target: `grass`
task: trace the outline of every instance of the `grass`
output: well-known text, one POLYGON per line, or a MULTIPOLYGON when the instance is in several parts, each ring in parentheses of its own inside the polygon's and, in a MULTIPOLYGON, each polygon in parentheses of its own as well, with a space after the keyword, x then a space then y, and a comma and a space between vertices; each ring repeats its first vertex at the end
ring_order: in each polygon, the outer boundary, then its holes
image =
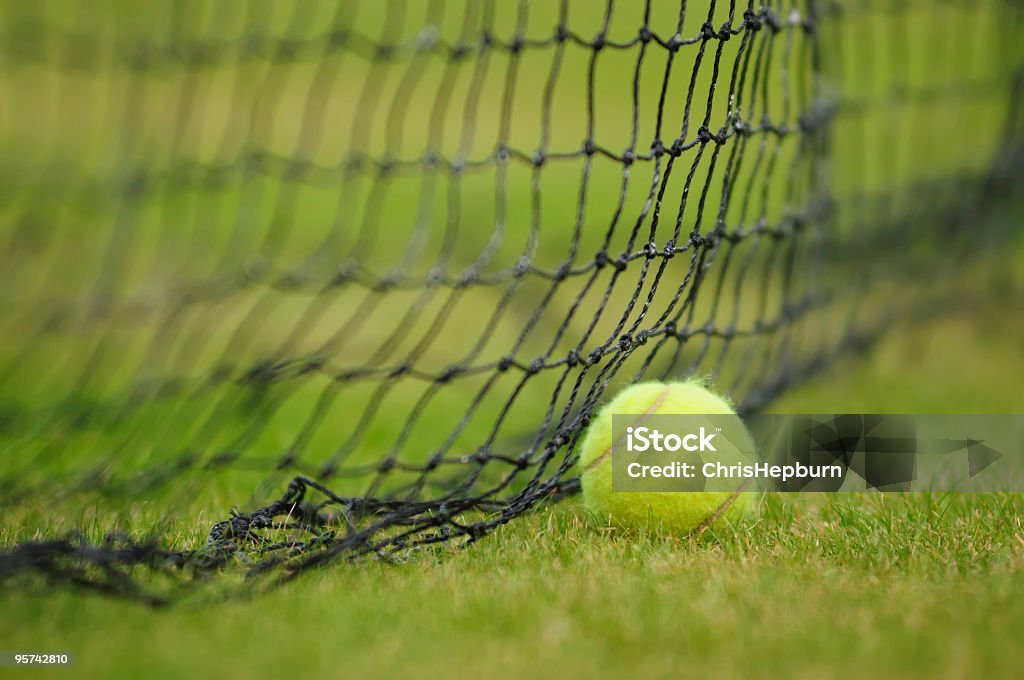
MULTIPOLYGON (((191 672, 209 675, 410 677, 637 676, 798 677, 1011 677, 1024 661, 1024 652, 1013 641, 1024 635, 1024 497, 1020 495, 849 495, 839 496, 772 496, 749 525, 696 539, 630 534, 596 527, 576 500, 538 509, 468 549, 419 555, 401 566, 369 562, 325 568, 254 599, 160 610, 73 592, 5 589, 0 635, 4 649, 68 650, 76 654, 76 674, 98 677, 177 677, 191 672)), ((894 332, 871 354, 793 392, 777 403, 777 410, 885 408, 892 411, 973 410, 1013 411, 1017 406, 1016 387, 1024 378, 1017 353, 1020 323, 1006 324, 1006 307, 951 315, 926 325, 894 332), (987 357, 962 371, 964 354, 987 357)))
POLYGON ((255 600, 205 608, 155 612, 130 604, 69 594, 8 596, 0 634, 6 647, 72 650, 77 656, 77 672, 98 677, 177 677, 191 672, 212 675, 403 677, 555 677, 669 676, 714 674, 720 677, 834 677, 857 672, 883 677, 1008 677, 1024 660, 1019 646, 1008 643, 1024 634, 1020 576, 1024 558, 1020 519, 1024 510, 1021 496, 935 497, 829 499, 820 504, 801 499, 773 500, 752 528, 698 541, 594 531, 575 503, 526 516, 471 550, 394 567, 371 563, 321 572, 255 600))

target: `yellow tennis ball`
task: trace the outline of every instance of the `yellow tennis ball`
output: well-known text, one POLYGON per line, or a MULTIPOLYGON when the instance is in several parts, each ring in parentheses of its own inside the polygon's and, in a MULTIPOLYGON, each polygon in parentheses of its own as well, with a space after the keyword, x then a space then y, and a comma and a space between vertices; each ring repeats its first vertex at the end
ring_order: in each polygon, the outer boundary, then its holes
MULTIPOLYGON (((728 401, 708 389, 698 380, 671 383, 653 382, 635 384, 624 390, 603 408, 591 424, 582 441, 580 462, 582 489, 585 507, 601 521, 625 528, 646 528, 680 534, 686 534, 739 519, 752 509, 755 485, 742 478, 717 481, 711 491, 612 491, 613 415, 630 415, 624 425, 640 427, 643 423, 663 420, 651 416, 704 414, 715 415, 713 422, 727 429, 728 442, 720 437, 714 460, 725 463, 752 462, 755 449, 750 434, 728 401), (720 419, 717 414, 733 417, 720 419)), ((625 447, 619 441, 616 449, 624 456, 625 447)), ((619 422, 619 433, 626 431, 619 422)))

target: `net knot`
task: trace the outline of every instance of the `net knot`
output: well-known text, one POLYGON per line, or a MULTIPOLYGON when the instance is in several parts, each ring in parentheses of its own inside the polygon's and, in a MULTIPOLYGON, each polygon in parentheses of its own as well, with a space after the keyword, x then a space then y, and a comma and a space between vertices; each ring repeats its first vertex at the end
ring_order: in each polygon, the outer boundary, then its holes
POLYGON ((264 152, 258 151, 254 151, 249 154, 246 160, 246 171, 250 173, 257 173, 261 171, 264 166, 265 160, 265 156, 264 152))
POLYGON ((588 139, 584 141, 582 151, 587 157, 592 156, 596 153, 597 149, 592 139, 588 139))
POLYGON ((570 33, 567 28, 564 24, 559 24, 556 28, 554 35, 554 40, 559 43, 563 43, 570 37, 570 33))
POLYGON ((354 174, 362 171, 364 167, 365 157, 361 154, 357 152, 353 152, 346 160, 344 166, 346 173, 354 174))
POLYGON ((509 368, 514 365, 514 357, 510 356, 505 356, 499 361, 497 365, 497 369, 501 372, 507 372, 509 368))
POLYGON ((566 357, 566 365, 571 368, 576 366, 580 364, 582 359, 579 352, 576 348, 572 348, 568 353, 566 357))
POLYGON ((241 383, 260 385, 267 385, 274 381, 281 374, 281 366, 270 361, 263 361, 257 363, 247 370, 240 379, 241 383))
POLYGON ((641 43, 645 44, 651 41, 653 37, 653 35, 651 31, 647 25, 645 25, 640 28, 638 35, 638 39, 641 43))
POLYGON ((222 451, 216 454, 206 462, 203 466, 204 469, 211 470, 225 467, 236 460, 240 455, 238 451, 230 450, 222 451))
POLYGON ((676 138, 673 142, 671 146, 668 150, 669 154, 674 157, 679 157, 682 153, 685 143, 681 138, 676 138))
MULTIPOLYGON (((253 34, 244 38, 241 47, 243 54, 258 57, 262 55, 266 55, 268 50, 265 37, 258 34, 253 34)), ((183 51, 183 47, 176 44, 167 47, 164 51, 165 57, 177 60, 183 60, 187 59, 187 54, 183 51)))
POLYGON ((529 258, 525 256, 519 258, 514 268, 514 275, 517 277, 522 277, 530 270, 531 262, 529 258))
POLYGON ((633 339, 630 334, 626 333, 621 336, 618 341, 618 347, 621 352, 625 352, 632 348, 633 344, 633 339))
POLYGON ((461 374, 465 371, 464 367, 456 365, 452 365, 446 369, 436 377, 434 382, 438 384, 445 384, 461 374))
POLYGON ((701 144, 705 144, 710 141, 713 141, 720 145, 721 140, 715 135, 705 126, 701 125, 697 132, 697 138, 701 144))
POLYGON ((813 112, 802 114, 798 117, 798 126, 802 132, 812 132, 818 127, 823 117, 813 112))
POLYGON ((630 166, 634 163, 636 159, 636 155, 633 149, 631 148, 625 150, 620 160, 626 167, 630 166))
POLYGON ((302 160, 297 159, 285 165, 285 171, 283 175, 286 179, 297 182, 302 180, 309 172, 310 165, 302 160))
POLYGON ((538 357, 529 363, 526 368, 526 373, 529 375, 534 375, 540 372, 544 368, 544 363, 542 358, 538 357))
POLYGON ((428 25, 423 27, 416 36, 416 48, 420 51, 430 51, 437 45, 440 39, 440 34, 437 27, 428 25))
POLYGON ((703 41, 707 41, 719 37, 715 30, 713 26, 710 22, 706 22, 701 26, 700 37, 703 41))
POLYGON ((747 9, 743 15, 743 22, 747 29, 756 32, 760 30, 763 24, 759 15, 751 9, 747 9))
POLYGON ((798 26, 808 35, 813 34, 814 30, 814 23, 808 18, 804 18, 798 9, 794 8, 790 13, 788 17, 788 23, 793 26, 798 26))
POLYGON ((465 533, 469 536, 470 540, 474 541, 479 539, 486 535, 487 531, 485 527, 479 524, 471 524, 465 526, 463 529, 465 533))
MULTIPOLYGON (((296 60, 299 53, 299 46, 296 42, 286 40, 280 42, 277 46, 275 57, 280 60, 286 62, 296 60)), ((201 49, 192 54, 191 63, 196 66, 200 66, 203 62, 207 61, 206 49, 201 49)))
POLYGON ((397 274, 389 274, 391 275, 382 276, 373 287, 374 292, 387 292, 398 285, 397 274))
POLYGON ((606 46, 607 42, 606 36, 604 32, 599 32, 594 38, 591 44, 592 49, 596 52, 600 51, 606 46))

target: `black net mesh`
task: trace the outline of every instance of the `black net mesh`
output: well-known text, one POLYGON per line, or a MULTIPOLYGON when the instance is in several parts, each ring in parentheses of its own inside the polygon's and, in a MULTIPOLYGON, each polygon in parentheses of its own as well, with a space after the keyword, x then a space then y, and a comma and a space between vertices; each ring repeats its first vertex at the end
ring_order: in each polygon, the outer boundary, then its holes
POLYGON ((559 2, 78 2, 4 2, 0 54, 0 270, 0 408, 1 580, 39 578, 162 602, 215 572, 289 577, 314 564, 366 556, 401 559, 418 547, 475 540, 541 502, 576 492, 575 445, 600 400, 634 380, 707 375, 746 412, 891 328, 977 293, 978 268, 1011 235, 1012 182, 1020 177, 1022 57, 1020 6, 1005 1, 559 2))

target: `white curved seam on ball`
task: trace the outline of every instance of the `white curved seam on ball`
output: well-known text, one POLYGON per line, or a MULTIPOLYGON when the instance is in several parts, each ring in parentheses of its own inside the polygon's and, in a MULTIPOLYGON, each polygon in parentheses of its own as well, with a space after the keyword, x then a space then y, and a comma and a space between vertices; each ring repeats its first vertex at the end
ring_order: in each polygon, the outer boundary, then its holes
MULTIPOLYGON (((641 414, 641 418, 636 421, 636 424, 643 423, 647 417, 654 414, 660 407, 667 397, 670 390, 669 386, 666 385, 655 401, 651 405, 648 410, 641 414)), ((585 468, 584 472, 589 471, 596 467, 611 455, 615 442, 585 468)), ((620 439, 620 443, 625 439, 625 434, 620 439)))

